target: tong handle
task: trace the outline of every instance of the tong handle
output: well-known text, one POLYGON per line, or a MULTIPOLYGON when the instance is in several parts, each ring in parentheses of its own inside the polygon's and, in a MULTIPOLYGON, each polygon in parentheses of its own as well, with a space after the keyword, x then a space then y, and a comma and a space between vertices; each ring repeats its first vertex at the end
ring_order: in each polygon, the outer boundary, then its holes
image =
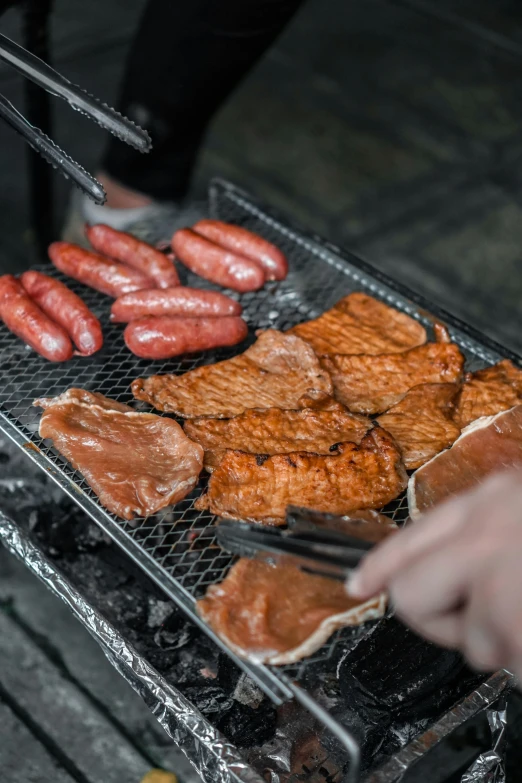
POLYGON ((74 109, 86 115, 114 135, 141 152, 148 152, 151 147, 151 141, 147 132, 126 118, 79 87, 73 84, 43 61, 16 43, 0 33, 0 59, 7 63, 23 75, 54 96, 64 99, 74 109))
POLYGON ((99 182, 68 155, 45 134, 39 129, 31 125, 15 107, 4 96, 0 95, 0 117, 5 121, 27 141, 33 149, 42 155, 45 160, 54 167, 61 170, 64 175, 69 178, 84 192, 98 204, 103 204, 106 199, 105 191, 99 182))

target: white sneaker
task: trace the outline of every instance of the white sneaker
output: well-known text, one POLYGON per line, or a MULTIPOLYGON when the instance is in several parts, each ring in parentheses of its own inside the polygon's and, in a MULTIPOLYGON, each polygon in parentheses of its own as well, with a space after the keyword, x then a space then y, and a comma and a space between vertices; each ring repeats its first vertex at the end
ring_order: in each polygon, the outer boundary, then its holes
POLYGON ((205 204, 201 202, 185 205, 156 202, 148 206, 128 209, 115 209, 97 205, 75 188, 71 196, 68 214, 62 232, 62 240, 88 248, 89 244, 84 233, 85 223, 94 224, 103 223, 119 230, 129 232, 152 244, 170 242, 173 232, 179 228, 192 226, 206 214, 205 204))

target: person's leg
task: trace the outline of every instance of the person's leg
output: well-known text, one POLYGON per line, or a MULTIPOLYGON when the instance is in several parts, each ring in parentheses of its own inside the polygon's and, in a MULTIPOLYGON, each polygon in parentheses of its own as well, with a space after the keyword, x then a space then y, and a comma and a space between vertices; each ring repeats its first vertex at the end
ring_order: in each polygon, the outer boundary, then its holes
POLYGON ((163 0, 149 0, 130 53, 119 108, 122 113, 150 131, 153 141, 153 150, 145 156, 115 140, 111 140, 99 174, 107 189, 109 206, 124 208, 144 206, 153 200, 176 202, 185 196, 201 141, 210 119, 243 77, 272 43, 304 0, 163 0))

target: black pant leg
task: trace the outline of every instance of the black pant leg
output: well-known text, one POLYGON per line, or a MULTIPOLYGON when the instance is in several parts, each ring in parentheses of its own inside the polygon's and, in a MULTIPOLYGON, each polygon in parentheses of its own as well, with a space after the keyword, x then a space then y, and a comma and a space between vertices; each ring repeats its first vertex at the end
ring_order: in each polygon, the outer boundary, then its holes
POLYGON ((153 150, 145 156, 115 140, 111 140, 103 164, 104 170, 122 184, 159 200, 178 200, 186 194, 202 137, 212 116, 243 77, 272 43, 304 0, 149 0, 130 53, 119 107, 120 111, 150 131, 153 141, 153 150))

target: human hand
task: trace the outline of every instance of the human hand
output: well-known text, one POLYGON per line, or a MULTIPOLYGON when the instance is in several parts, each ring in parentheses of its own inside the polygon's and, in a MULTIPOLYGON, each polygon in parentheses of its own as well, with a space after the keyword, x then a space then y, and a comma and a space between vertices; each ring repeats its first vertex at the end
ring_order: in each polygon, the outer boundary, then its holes
POLYGON ((522 472, 499 474, 473 490, 442 504, 415 523, 384 542, 367 556, 347 584, 348 593, 364 600, 383 590, 388 590, 398 616, 420 634, 443 646, 458 648, 475 668, 487 670, 507 668, 522 679, 522 472))

